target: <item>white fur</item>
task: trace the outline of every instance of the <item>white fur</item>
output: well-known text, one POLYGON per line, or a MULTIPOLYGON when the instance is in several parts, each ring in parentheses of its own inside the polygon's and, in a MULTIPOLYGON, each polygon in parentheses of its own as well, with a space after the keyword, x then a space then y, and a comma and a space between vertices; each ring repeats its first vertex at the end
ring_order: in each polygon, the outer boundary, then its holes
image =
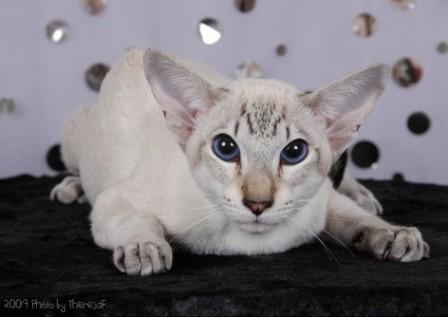
MULTIPOLYGON (((222 214, 211 218, 189 231, 184 231, 209 215, 213 208, 201 208, 212 205, 194 180, 184 154, 180 150, 170 132, 166 129, 164 119, 151 93, 151 89, 143 75, 141 51, 132 51, 112 69, 111 73, 104 82, 99 100, 91 109, 85 149, 81 154, 80 171, 84 190, 90 202, 94 205, 99 193, 112 185, 111 191, 121 191, 136 209, 153 214, 160 220, 169 236, 178 237, 176 241, 186 245, 194 251, 200 253, 231 254, 235 253, 252 254, 272 252, 280 252, 309 240, 314 236, 289 224, 265 235, 248 234, 231 226, 223 232, 221 231, 227 221, 222 214)), ((324 226, 325 200, 327 189, 323 186, 321 199, 318 195, 312 205, 320 205, 321 213, 314 212, 312 206, 298 215, 295 220, 308 229, 311 233, 318 234, 324 226)), ((202 76, 220 85, 225 84, 228 79, 211 76, 203 72, 202 76)), ((108 245, 108 241, 101 241, 103 246, 116 247, 119 242, 108 245)), ((96 207, 92 216, 94 230, 96 215, 96 207)), ((97 232, 93 231, 94 238, 101 235, 97 232)), ((127 210, 120 210, 116 211, 125 214, 127 210)), ((99 213, 111 211, 98 210, 99 213)), ((135 231, 134 227, 128 229, 135 231)))
POLYGON ((305 98, 298 97, 298 91, 291 85, 277 81, 260 79, 243 79, 234 81, 203 66, 155 51, 130 50, 111 70, 104 81, 97 101, 75 114, 66 125, 62 147, 64 161, 70 170, 79 172, 84 193, 93 207, 91 217, 93 238, 99 246, 114 250, 114 262, 121 271, 131 274, 147 274, 156 273, 171 268, 171 244, 177 244, 197 253, 230 254, 256 254, 281 252, 305 243, 321 232, 326 224, 327 207, 334 190, 326 175, 337 154, 347 147, 358 126, 370 110, 384 88, 385 68, 380 65, 326 87, 305 98), (248 125, 241 124, 238 142, 245 151, 241 153, 241 171, 237 170, 236 165, 221 161, 211 152, 210 137, 219 132, 230 133, 239 117, 243 100, 250 105, 265 103, 275 105, 274 114, 280 113, 283 106, 288 112, 288 117, 279 127, 278 133, 269 138, 258 137, 250 133, 248 125), (276 176, 275 204, 259 217, 259 223, 254 222, 256 218, 242 204, 241 184, 248 177, 262 176, 270 179, 278 170, 280 152, 286 139, 286 125, 291 126, 291 139, 306 138, 310 152, 307 158, 296 166, 284 166, 281 178, 276 176))

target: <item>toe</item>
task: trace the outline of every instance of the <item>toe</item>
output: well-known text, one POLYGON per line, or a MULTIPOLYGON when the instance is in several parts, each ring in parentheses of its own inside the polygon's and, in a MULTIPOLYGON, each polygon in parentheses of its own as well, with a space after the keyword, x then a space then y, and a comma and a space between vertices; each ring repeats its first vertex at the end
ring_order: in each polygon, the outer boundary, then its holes
POLYGON ((144 244, 140 246, 140 250, 141 270, 141 274, 142 276, 149 275, 153 273, 153 268, 151 258, 149 253, 146 249, 146 248, 145 244, 144 244))
POLYGON ((379 229, 372 233, 370 240, 370 248, 375 258, 382 260, 388 257, 394 240, 394 235, 392 231, 385 229, 379 229))
POLYGON ((389 258, 393 260, 400 261, 406 255, 410 252, 411 244, 411 242, 409 238, 408 239, 408 234, 407 230, 401 230, 396 233, 394 242, 393 243, 390 254, 389 258))
POLYGON ((417 261, 421 259, 423 255, 424 250, 423 243, 420 232, 415 228, 407 228, 405 232, 407 233, 406 238, 407 243, 408 243, 407 247, 407 251, 405 255, 401 258, 401 262, 408 262, 417 261))
POLYGON ((126 273, 130 275, 135 275, 140 273, 141 269, 141 265, 139 253, 139 249, 137 244, 133 244, 125 247, 125 255, 124 264, 126 269, 126 273))
POLYGON ((162 265, 161 256, 160 256, 158 247, 156 245, 149 243, 147 243, 145 247, 150 256, 153 268, 153 272, 155 273, 159 273, 163 271, 164 270, 164 266, 162 265))

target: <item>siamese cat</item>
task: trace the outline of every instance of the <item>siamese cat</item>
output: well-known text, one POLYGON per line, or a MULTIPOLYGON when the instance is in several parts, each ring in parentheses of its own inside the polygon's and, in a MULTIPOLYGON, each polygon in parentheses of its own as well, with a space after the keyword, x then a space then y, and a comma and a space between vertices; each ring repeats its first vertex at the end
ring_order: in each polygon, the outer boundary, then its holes
POLYGON ((382 260, 387 259, 404 262, 417 261, 429 256, 429 248, 418 229, 391 224, 377 216, 383 211, 375 197, 345 171, 346 150, 384 89, 389 76, 389 69, 384 65, 374 65, 310 93, 302 93, 293 85, 273 79, 253 78, 231 79, 204 66, 155 50, 130 50, 113 68, 104 80, 98 100, 73 115, 65 126, 62 144, 62 156, 67 168, 78 176, 70 176, 52 190, 51 197, 65 203, 83 200, 82 193, 93 207, 90 217, 92 234, 96 245, 113 251, 113 262, 120 271, 133 275, 147 275, 170 270, 173 260, 172 245, 200 254, 235 255, 252 255, 282 252, 308 242, 324 231, 342 243, 382 260))

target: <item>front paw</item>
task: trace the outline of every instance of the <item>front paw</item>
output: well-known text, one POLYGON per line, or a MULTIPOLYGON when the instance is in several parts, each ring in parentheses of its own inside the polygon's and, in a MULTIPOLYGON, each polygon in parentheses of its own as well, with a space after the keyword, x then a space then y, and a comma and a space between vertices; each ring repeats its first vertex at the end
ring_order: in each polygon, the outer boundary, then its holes
POLYGON ((356 249, 363 252, 369 252, 376 258, 382 260, 386 259, 403 262, 419 261, 423 258, 429 258, 430 254, 430 249, 427 243, 424 241, 420 232, 416 227, 399 227, 391 226, 387 228, 378 228, 366 226, 360 229, 354 239, 353 243, 356 249))
POLYGON ((163 240, 158 242, 148 241, 137 243, 133 243, 115 248, 113 254, 113 260, 115 265, 120 271, 129 275, 147 275, 164 272, 171 269, 173 256, 171 248, 167 241, 163 240))

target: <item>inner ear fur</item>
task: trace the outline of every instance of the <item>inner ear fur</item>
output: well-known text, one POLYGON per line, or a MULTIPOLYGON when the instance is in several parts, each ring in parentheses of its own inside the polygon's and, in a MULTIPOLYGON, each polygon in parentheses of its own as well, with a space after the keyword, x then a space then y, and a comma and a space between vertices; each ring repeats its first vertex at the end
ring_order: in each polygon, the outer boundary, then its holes
POLYGON ((361 125, 367 116, 372 110, 379 97, 383 92, 390 76, 390 71, 388 66, 383 64, 378 64, 349 75, 318 90, 306 97, 310 100, 313 111, 319 116, 325 119, 326 125, 326 132, 335 158, 339 157, 346 149, 355 137, 361 125))

